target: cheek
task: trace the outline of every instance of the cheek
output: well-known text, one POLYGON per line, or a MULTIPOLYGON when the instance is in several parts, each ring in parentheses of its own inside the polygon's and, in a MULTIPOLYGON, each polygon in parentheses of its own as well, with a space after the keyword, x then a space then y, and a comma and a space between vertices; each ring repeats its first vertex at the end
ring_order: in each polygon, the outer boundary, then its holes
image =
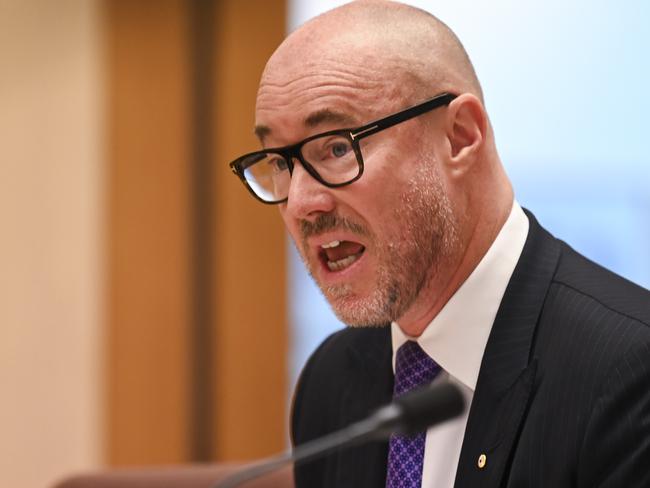
POLYGON ((396 232, 396 227, 400 224, 395 217, 399 213, 398 209, 403 205, 403 198, 409 179, 389 166, 383 166, 373 168, 359 180, 352 185, 351 198, 347 199, 346 205, 354 211, 365 223, 376 237, 381 240, 396 232))
POLYGON ((374 209, 380 216, 386 212, 393 210, 396 206, 400 206, 402 197, 408 190, 413 174, 412 168, 416 163, 407 156, 404 157, 398 153, 386 151, 381 159, 377 158, 376 163, 370 168, 368 168, 368 174, 366 180, 362 182, 364 186, 363 190, 365 194, 372 195, 372 205, 368 204, 364 207, 371 211, 374 209))
POLYGON ((367 152, 362 151, 364 155, 364 175, 362 179, 367 176, 367 180, 371 180, 374 186, 380 185, 386 193, 397 193, 404 191, 404 186, 412 176, 414 169, 418 166, 419 142, 412 137, 407 137, 407 134, 394 132, 385 136, 391 135, 393 136, 380 138, 384 133, 377 134, 378 140, 371 136, 372 141, 367 148, 367 152))

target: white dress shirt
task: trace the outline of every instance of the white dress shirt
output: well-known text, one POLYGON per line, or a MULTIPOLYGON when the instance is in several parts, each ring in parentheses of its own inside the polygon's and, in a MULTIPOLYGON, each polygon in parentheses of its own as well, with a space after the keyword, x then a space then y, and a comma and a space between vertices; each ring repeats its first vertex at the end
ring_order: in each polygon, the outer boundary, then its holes
POLYGON ((470 275, 418 338, 407 337, 395 321, 391 326, 394 370, 396 350, 407 340, 415 340, 429 356, 439 364, 443 370, 433 382, 452 382, 458 385, 466 399, 467 409, 460 417, 429 429, 426 436, 422 484, 426 488, 453 488, 457 468, 469 411, 475 388, 484 351, 493 323, 508 283, 520 256, 528 233, 529 221, 518 203, 514 201, 510 215, 487 252, 470 275))

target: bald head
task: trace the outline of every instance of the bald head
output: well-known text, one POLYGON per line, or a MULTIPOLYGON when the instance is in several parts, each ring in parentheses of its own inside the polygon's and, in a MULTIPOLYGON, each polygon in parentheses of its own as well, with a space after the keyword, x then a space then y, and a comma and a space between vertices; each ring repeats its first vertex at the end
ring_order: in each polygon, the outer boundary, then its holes
POLYGON ((459 93, 472 93, 482 100, 482 91, 470 59, 458 38, 445 24, 428 12, 396 2, 376 0, 358 0, 327 12, 307 22, 291 34, 276 51, 270 59, 262 76, 261 89, 268 83, 290 83, 297 73, 317 69, 328 60, 353 63, 362 74, 366 69, 378 75, 387 90, 399 91, 401 97, 412 98, 414 102, 444 91, 459 93))

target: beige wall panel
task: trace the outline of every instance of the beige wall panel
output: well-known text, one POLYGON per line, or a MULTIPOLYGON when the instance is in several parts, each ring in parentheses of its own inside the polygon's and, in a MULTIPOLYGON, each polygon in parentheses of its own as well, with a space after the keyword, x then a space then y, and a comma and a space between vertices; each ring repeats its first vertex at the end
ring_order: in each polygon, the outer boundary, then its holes
POLYGON ((116 465, 178 462, 189 460, 190 372, 189 368, 190 306, 191 293, 189 204, 191 151, 190 140, 190 95, 188 39, 188 18, 184 0, 136 1, 108 1, 109 33, 110 196, 110 228, 109 277, 110 281, 108 454, 110 462, 116 465))
POLYGON ((278 0, 220 1, 217 16, 215 130, 215 186, 217 190, 215 220, 215 247, 217 254, 214 271, 215 283, 215 373, 217 389, 214 401, 216 416, 215 428, 216 456, 220 459, 237 459, 261 456, 283 449, 286 441, 287 339, 285 246, 283 226, 276 208, 262 205, 251 197, 238 180, 229 171, 227 164, 234 157, 257 148, 259 144, 252 134, 254 119, 254 102, 260 75, 266 60, 284 37, 286 9, 285 2, 278 0))
POLYGON ((72 471, 93 469, 102 464, 102 332, 102 265, 103 193, 102 138, 103 134, 101 12, 98 0, 0 0, 0 388, 0 487, 40 488, 72 471))

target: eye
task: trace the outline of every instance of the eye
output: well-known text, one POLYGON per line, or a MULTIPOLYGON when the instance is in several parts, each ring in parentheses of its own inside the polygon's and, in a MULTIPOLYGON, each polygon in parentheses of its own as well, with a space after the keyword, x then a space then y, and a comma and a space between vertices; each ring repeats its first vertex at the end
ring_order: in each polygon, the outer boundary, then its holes
POLYGON ((301 152, 306 160, 313 164, 337 164, 343 161, 348 161, 353 150, 350 141, 344 137, 337 135, 325 135, 318 138, 310 140, 303 146, 301 152))
POLYGON ((339 158, 344 156, 352 149, 347 141, 343 142, 338 141, 330 145, 330 149, 331 153, 334 157, 339 158))
POLYGON ((274 173, 279 173, 288 170, 288 164, 285 158, 280 156, 277 156, 269 158, 268 163, 274 173))

